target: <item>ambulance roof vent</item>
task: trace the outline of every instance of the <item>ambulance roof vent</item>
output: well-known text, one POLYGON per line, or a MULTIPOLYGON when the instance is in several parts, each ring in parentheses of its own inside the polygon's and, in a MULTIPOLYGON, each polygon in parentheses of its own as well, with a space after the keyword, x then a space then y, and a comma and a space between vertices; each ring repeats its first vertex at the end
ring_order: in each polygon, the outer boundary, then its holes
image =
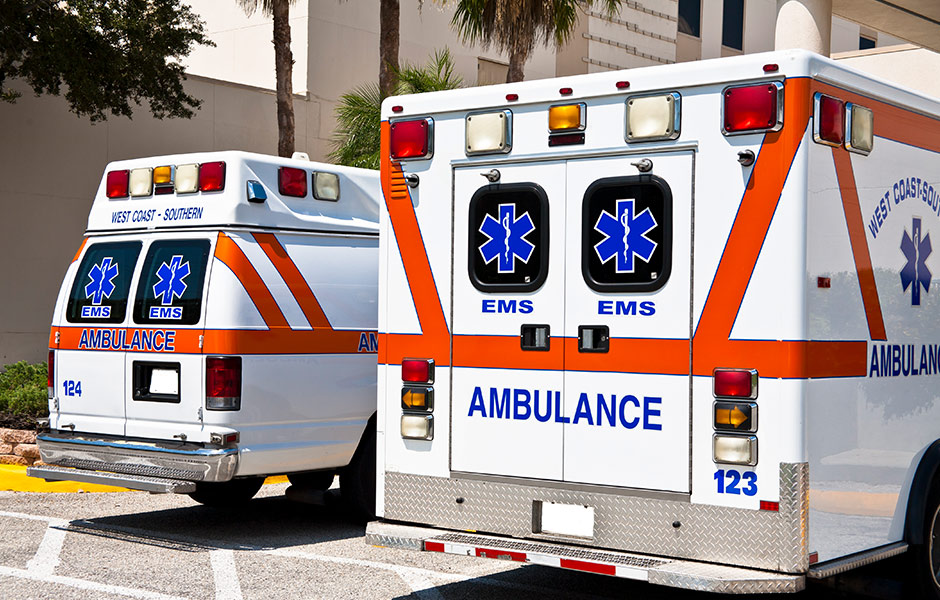
POLYGON ((310 160, 309 155, 305 152, 294 151, 291 157, 291 158, 297 160, 311 161, 310 160))

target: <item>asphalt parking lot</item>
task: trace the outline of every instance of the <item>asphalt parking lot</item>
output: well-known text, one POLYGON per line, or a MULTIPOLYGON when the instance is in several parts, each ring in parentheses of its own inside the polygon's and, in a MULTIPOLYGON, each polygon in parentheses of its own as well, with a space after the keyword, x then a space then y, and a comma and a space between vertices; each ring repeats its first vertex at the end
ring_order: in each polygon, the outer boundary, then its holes
MULTIPOLYGON (((318 504, 300 503, 286 497, 287 483, 265 485, 257 497, 241 509, 208 509, 183 496, 149 494, 141 492, 85 493, 56 493, 0 492, 0 597, 6 599, 136 598, 162 600, 177 599, 265 599, 416 598, 424 600, 477 599, 497 600, 622 598, 657 599, 710 599, 718 596, 671 589, 602 576, 482 559, 372 547, 363 542, 364 524, 355 521, 331 495, 318 504)), ((801 600, 828 598, 900 598, 899 583, 883 576, 888 567, 848 582, 845 594, 819 585, 790 598, 801 600)))

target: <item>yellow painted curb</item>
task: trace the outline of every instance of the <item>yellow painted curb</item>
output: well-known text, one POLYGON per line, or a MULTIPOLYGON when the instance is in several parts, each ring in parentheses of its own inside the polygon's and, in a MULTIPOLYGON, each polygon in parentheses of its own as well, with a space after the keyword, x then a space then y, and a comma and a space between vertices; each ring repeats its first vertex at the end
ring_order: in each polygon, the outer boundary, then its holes
MULTIPOLYGON (((96 484, 63 481, 57 482, 47 482, 41 479, 27 476, 27 467, 16 465, 0 465, 0 491, 8 491, 42 493, 72 493, 83 492, 96 493, 133 491, 126 488, 96 484)), ((272 476, 265 480, 264 484, 284 483, 288 482, 286 476, 272 476)))

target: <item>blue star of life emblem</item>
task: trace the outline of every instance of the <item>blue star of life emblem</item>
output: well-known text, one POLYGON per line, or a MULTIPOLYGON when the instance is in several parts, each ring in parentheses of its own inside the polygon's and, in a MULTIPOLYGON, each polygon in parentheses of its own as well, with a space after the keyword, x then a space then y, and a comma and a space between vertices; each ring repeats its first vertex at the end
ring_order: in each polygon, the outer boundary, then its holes
POLYGON ((648 264, 658 244, 645 236, 658 225, 648 207, 636 215, 634 199, 618 199, 616 203, 616 216, 603 209, 594 228, 606 237, 593 247, 602 265, 616 257, 616 273, 634 273, 634 257, 638 257, 648 264))
POLYGON ((922 237, 921 228, 921 219, 914 217, 912 224, 912 237, 905 228, 900 247, 907 260, 900 273, 901 280, 904 292, 913 284, 912 291, 912 305, 920 305, 920 289, 922 285, 925 294, 929 289, 932 275, 925 261, 932 251, 932 246, 929 233, 922 237))
POLYGON ((520 260, 527 264, 535 248, 534 244, 524 238, 536 229, 528 211, 516 218, 516 204, 509 203, 498 205, 499 221, 487 213, 478 231, 490 238, 478 248, 486 265, 498 258, 498 273, 513 273, 515 269, 515 260, 520 260))
POLYGON ((168 305, 172 303, 174 297, 180 298, 188 287, 184 280, 190 273, 189 261, 181 264, 183 255, 174 255, 169 263, 163 262, 155 274, 161 279, 153 286, 153 289, 155 298, 160 298, 163 305, 168 305))
POLYGON ((118 274, 118 265, 113 263, 113 257, 104 257, 100 263, 93 266, 88 275, 91 280, 85 287, 85 292, 86 298, 91 298, 93 305, 100 305, 105 298, 109 298, 115 289, 113 281, 118 274))

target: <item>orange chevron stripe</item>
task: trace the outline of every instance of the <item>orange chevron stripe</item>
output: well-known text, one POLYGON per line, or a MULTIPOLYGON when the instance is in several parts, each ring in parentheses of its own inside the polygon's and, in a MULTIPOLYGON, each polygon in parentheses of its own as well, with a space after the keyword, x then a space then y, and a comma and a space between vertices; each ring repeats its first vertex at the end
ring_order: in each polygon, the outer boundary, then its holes
POLYGON ((78 260, 88 240, 88 238, 83 238, 83 239, 79 247, 72 260, 72 262, 74 262, 78 260))
POLYGON ((295 264, 273 233, 254 233, 253 236, 282 277, 301 308, 310 325, 315 328, 332 328, 316 297, 295 264))
POLYGON ((403 356, 416 356, 433 358, 437 365, 450 365, 450 334, 440 300, 440 292, 435 283, 413 205, 400 163, 392 162, 390 158, 390 124, 386 121, 381 123, 381 182, 390 221, 396 237, 406 276, 421 328, 421 335, 397 336, 395 353, 388 353, 389 336, 379 336, 379 355, 383 357, 383 361, 399 362, 403 356))
POLYGON ((233 240, 224 233, 220 232, 218 238, 215 251, 215 257, 231 269, 243 286, 269 328, 289 328, 289 325, 270 291, 244 253, 233 240))

